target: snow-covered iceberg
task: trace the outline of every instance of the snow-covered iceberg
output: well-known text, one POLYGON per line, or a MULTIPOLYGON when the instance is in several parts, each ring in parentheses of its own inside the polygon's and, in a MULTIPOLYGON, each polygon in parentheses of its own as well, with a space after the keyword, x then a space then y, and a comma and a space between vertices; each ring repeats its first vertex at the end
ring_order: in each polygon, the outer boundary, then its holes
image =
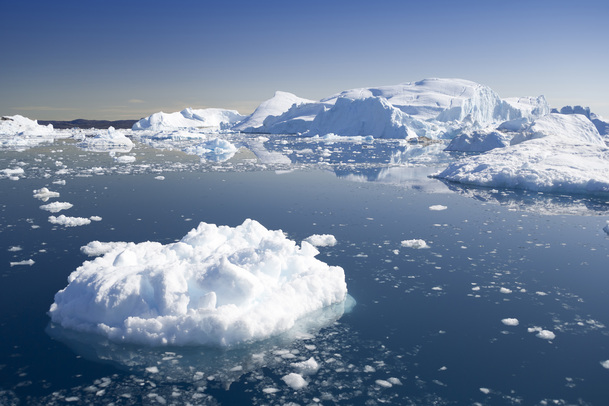
POLYGON ((158 345, 212 345, 223 346, 263 339, 289 330, 299 318, 325 307, 345 300, 347 293, 344 271, 341 267, 329 266, 315 258, 319 251, 305 241, 299 247, 279 230, 273 231, 252 220, 247 220, 235 228, 202 223, 178 242, 165 245, 153 242, 115 244, 105 255, 86 262, 70 275, 68 286, 57 293, 49 312, 52 321, 65 328, 101 334, 114 341, 158 345))
POLYGON ((234 110, 220 109, 216 108, 196 109, 187 108, 179 112, 170 113, 158 112, 140 120, 132 126, 132 130, 148 130, 157 131, 184 128, 194 128, 219 129, 231 126, 246 118, 234 110))
POLYGON ((0 117, 0 148, 4 149, 19 150, 24 150, 38 145, 42 143, 51 142, 56 138, 62 136, 56 132, 51 124, 45 126, 39 125, 37 121, 18 115, 8 116, 0 117))
POLYGON ((449 165, 446 169, 435 176, 442 179, 460 183, 488 187, 509 188, 562 193, 609 194, 609 150, 593 123, 583 115, 566 115, 552 113, 537 119, 524 130, 516 134, 508 147, 495 149, 480 155, 467 157, 449 165))
POLYGON ((484 130, 466 131, 452 139, 448 146, 446 147, 445 151, 474 152, 485 152, 497 148, 502 148, 508 146, 513 135, 513 134, 508 133, 492 129, 482 129, 484 130))
POLYGON ((251 132, 277 134, 303 134, 309 136, 332 133, 343 136, 372 136, 376 138, 397 138, 404 139, 417 137, 440 138, 450 138, 468 128, 477 129, 499 124, 507 120, 522 119, 528 122, 550 112, 549 106, 543 96, 502 99, 490 88, 477 83, 461 79, 427 79, 417 82, 410 82, 392 86, 351 89, 323 99, 319 102, 303 99, 289 93, 277 92, 273 98, 262 103, 251 116, 235 126, 233 130, 251 132))
POLYGON ((109 127, 107 131, 102 131, 91 137, 85 137, 83 141, 78 145, 83 149, 88 151, 99 152, 113 151, 116 152, 129 152, 134 147, 134 143, 120 131, 115 130, 113 127, 109 127))

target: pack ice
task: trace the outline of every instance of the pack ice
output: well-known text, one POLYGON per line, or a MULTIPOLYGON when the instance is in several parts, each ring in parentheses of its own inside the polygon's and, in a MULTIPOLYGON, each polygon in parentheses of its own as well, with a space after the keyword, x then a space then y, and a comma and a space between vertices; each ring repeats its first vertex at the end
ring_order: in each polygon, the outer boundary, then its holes
POLYGON ((516 132, 507 147, 493 149, 480 155, 467 157, 449 165, 445 170, 435 175, 436 177, 460 183, 480 186, 522 189, 537 191, 568 193, 609 193, 609 150, 594 124, 587 117, 578 114, 570 115, 551 113, 535 120, 520 131, 516 132))
POLYGON ((52 321, 70 329, 101 334, 114 341, 154 345, 210 345, 223 346, 263 339, 289 330, 300 317, 345 299, 347 291, 343 269, 317 260, 318 251, 304 240, 300 247, 278 230, 268 230, 256 221, 247 219, 241 226, 232 227, 201 223, 178 242, 165 245, 155 242, 111 244, 103 256, 85 262, 70 275, 67 286, 56 294, 49 311, 52 321))

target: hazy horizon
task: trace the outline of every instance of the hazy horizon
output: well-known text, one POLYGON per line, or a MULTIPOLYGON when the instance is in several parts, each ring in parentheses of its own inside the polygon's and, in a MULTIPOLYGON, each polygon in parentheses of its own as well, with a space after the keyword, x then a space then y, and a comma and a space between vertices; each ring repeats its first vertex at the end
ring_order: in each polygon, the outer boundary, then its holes
POLYGON ((0 29, 3 40, 3 62, 0 67, 0 115, 20 115, 40 120, 107 119, 138 119, 159 111, 172 112, 184 109, 212 107, 234 109, 246 115, 280 89, 315 101, 346 89, 397 84, 433 77, 462 78, 483 84, 495 90, 502 98, 544 95, 553 108, 569 105, 587 106, 596 113, 609 118, 609 82, 606 78, 609 55, 606 51, 609 34, 609 3, 594 0, 582 7, 572 2, 550 1, 501 3, 481 1, 451 2, 447 1, 415 2, 381 1, 375 3, 342 0, 329 3, 318 1, 294 4, 274 1, 217 3, 186 1, 177 5, 158 1, 108 2, 99 3, 26 1, 3 4, 4 22, 0 29))

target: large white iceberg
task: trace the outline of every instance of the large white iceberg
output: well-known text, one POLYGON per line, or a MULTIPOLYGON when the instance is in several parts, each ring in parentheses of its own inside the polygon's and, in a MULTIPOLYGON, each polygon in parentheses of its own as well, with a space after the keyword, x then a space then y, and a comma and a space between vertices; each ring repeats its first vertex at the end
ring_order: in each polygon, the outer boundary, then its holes
POLYGON ((318 102, 299 98, 289 93, 279 92, 271 99, 266 101, 247 119, 235 126, 233 130, 259 133, 321 135, 331 133, 347 136, 373 136, 377 138, 410 138, 423 136, 431 138, 451 138, 466 128, 482 128, 499 124, 507 120, 522 119, 528 122, 550 112, 549 106, 543 96, 502 99, 490 88, 477 83, 461 79, 426 79, 421 81, 404 83, 399 85, 353 89, 325 98, 318 102))
POLYGON ((8 116, 0 117, 0 148, 22 151, 38 145, 42 143, 51 142, 56 138, 62 136, 56 132, 51 124, 45 126, 39 125, 37 121, 18 115, 13 116, 8 116))
POLYGON ((522 189, 537 191, 565 193, 609 193, 609 150, 593 123, 583 115, 565 115, 552 113, 544 116, 531 123, 528 128, 516 134, 508 147, 495 149, 480 155, 464 158, 450 165, 436 176, 451 181, 480 186, 522 189))
POLYGON ((165 245, 153 242, 115 244, 105 255, 86 262, 70 275, 68 286, 57 293, 49 312, 53 322, 70 329, 101 334, 114 341, 158 345, 227 345, 263 339, 289 330, 299 318, 345 299, 347 291, 343 268, 325 264, 315 258, 319 251, 304 241, 299 247, 279 230, 268 230, 256 221, 248 220, 234 228, 202 223, 178 242, 165 245))
POLYGON ((234 110, 220 109, 216 108, 196 109, 187 108, 179 112, 170 113, 158 112, 140 120, 132 126, 132 130, 152 130, 156 131, 183 128, 195 128, 218 129, 231 126, 246 118, 234 110))

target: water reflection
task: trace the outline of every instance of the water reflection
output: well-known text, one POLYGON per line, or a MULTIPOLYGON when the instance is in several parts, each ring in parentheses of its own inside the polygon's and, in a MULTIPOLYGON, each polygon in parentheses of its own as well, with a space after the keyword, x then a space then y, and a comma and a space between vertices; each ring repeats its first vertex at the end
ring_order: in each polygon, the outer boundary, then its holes
POLYGON ((483 202, 497 204, 508 207, 515 210, 531 212, 547 215, 604 215, 609 214, 609 197, 588 196, 574 195, 560 195, 538 192, 534 192, 521 190, 497 189, 484 188, 460 184, 442 180, 449 189, 461 195, 469 197, 483 202))
POLYGON ((287 349, 296 341, 311 340, 323 329, 331 326, 354 307, 355 301, 350 295, 344 301, 317 311, 299 320, 295 326, 284 334, 262 341, 225 348, 195 346, 187 347, 151 347, 126 344, 112 342, 103 336, 66 329, 51 322, 45 330, 48 335, 66 345, 77 354, 90 361, 106 363, 138 375, 149 375, 150 379, 162 381, 196 382, 200 380, 215 380, 227 385, 238 379, 244 374, 261 367, 271 367, 275 363, 292 359, 294 363, 302 360, 294 353, 287 349))

